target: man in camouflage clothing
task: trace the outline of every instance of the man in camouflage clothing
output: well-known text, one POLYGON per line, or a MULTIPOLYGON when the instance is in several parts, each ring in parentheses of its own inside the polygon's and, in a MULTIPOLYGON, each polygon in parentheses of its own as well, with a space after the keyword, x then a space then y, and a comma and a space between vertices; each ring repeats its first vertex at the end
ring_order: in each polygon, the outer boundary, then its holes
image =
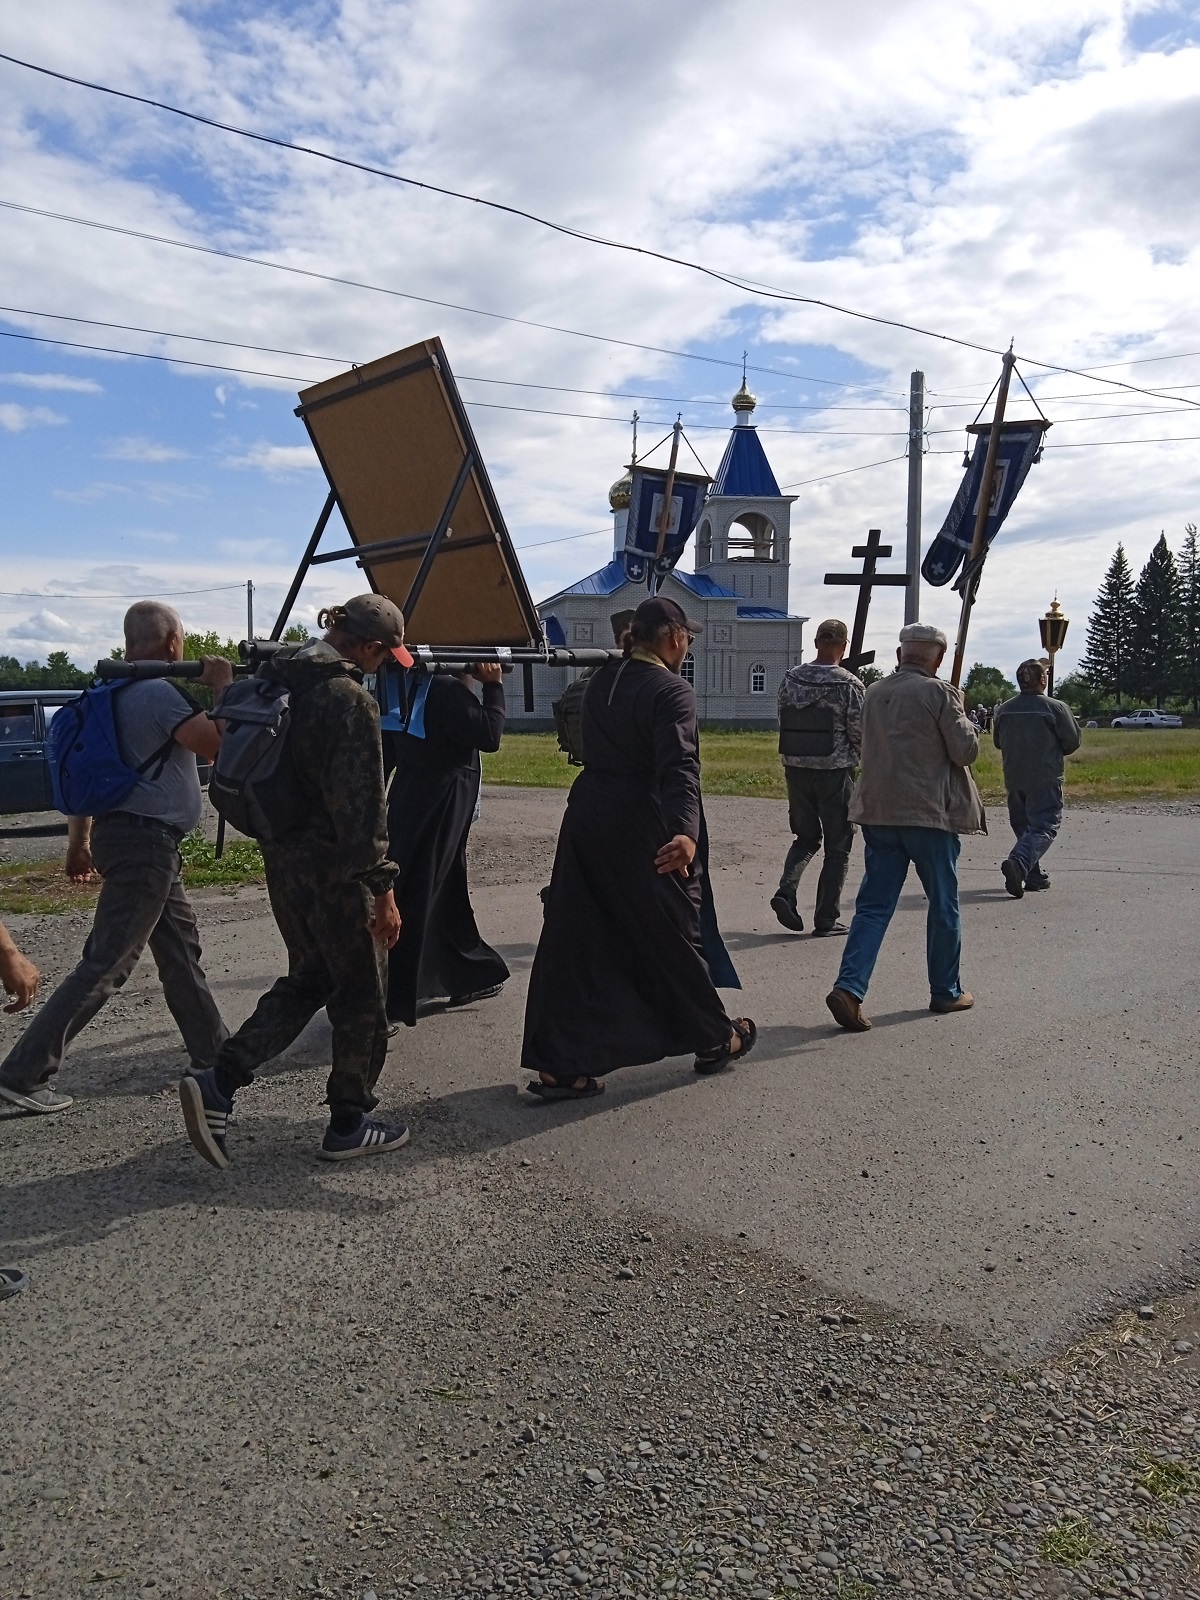
POLYGON ((801 933, 804 925, 795 900, 803 871, 824 843, 824 859, 818 883, 813 933, 820 937, 844 934, 849 930, 840 920, 840 902, 855 832, 848 813, 854 770, 859 761, 864 686, 858 678, 840 665, 848 644, 846 623, 831 618, 819 624, 815 634, 816 660, 790 668, 779 688, 780 750, 789 796, 789 825, 795 838, 786 858, 780 884, 770 903, 782 926, 801 933))
POLYGON ((253 1081, 255 1069, 290 1045, 323 1006, 333 1029, 331 1070, 326 1088, 331 1120, 317 1155, 333 1161, 397 1148, 409 1140, 406 1126, 383 1126, 368 1115, 378 1103, 373 1091, 387 1052, 386 953, 397 941, 401 924, 391 888, 398 868, 387 857, 388 837, 378 707, 361 682, 392 654, 411 665, 403 646, 403 615, 389 600, 374 594, 358 596, 320 615, 326 638, 274 655, 259 672, 290 689, 290 724, 284 756, 301 799, 304 822, 291 833, 261 843, 272 910, 288 952, 289 970, 259 1001, 254 1012, 224 1044, 212 1069, 192 1071, 181 1080, 180 1092, 188 1135, 199 1154, 219 1168, 227 1167, 226 1132, 235 1092, 253 1081))

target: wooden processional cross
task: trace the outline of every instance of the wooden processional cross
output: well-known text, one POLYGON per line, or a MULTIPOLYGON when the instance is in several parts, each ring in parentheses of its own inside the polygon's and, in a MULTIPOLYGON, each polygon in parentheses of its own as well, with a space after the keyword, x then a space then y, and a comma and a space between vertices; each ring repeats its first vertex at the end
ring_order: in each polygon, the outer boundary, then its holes
POLYGON ((859 592, 849 650, 842 664, 853 673, 874 661, 875 651, 864 653, 862 649, 872 588, 879 585, 886 586, 906 587, 913 581, 910 573, 880 574, 876 571, 876 560, 892 556, 892 546, 880 544, 881 529, 870 529, 866 545, 853 546, 851 554, 853 559, 863 559, 863 568, 860 574, 840 573, 827 573, 824 578, 825 585, 857 585, 859 592))

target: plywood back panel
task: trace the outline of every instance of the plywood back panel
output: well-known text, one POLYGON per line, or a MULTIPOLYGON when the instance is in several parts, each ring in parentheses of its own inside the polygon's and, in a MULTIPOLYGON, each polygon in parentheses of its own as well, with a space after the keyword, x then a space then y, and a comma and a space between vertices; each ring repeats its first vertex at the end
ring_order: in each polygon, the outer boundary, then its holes
POLYGON ((528 644, 540 639, 540 624, 439 339, 431 339, 301 391, 297 413, 305 423, 373 589, 404 607, 428 540, 437 525, 468 451, 475 456, 475 464, 450 520, 451 531, 443 543, 411 616, 406 616, 406 637, 414 644, 528 644), (412 547, 371 560, 371 545, 412 537, 412 547))

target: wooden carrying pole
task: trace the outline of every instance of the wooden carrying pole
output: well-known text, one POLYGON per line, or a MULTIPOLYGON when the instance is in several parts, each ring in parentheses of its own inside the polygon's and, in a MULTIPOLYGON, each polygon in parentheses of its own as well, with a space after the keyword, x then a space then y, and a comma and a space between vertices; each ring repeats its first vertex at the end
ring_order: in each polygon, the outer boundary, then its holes
POLYGON ((648 587, 651 593, 655 592, 656 567, 664 552, 666 538, 669 527, 676 472, 680 436, 682 431, 681 420, 677 419, 673 427, 671 452, 663 494, 663 502, 658 525, 655 562, 651 564, 648 576, 648 587))
POLYGON ((979 493, 979 501, 967 565, 971 575, 964 585, 960 621, 954 654, 951 681, 957 688, 961 681, 970 615, 975 600, 985 556, 984 537, 993 495, 995 467, 1012 371, 1016 360, 1010 347, 1002 359, 1002 370, 979 493))

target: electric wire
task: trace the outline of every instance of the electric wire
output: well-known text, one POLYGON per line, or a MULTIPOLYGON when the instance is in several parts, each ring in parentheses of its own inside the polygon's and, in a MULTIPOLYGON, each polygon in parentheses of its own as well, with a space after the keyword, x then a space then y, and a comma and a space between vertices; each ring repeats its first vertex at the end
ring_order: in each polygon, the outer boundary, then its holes
POLYGON ((0 591, 0 597, 45 600, 86 600, 154 598, 164 598, 213 593, 234 590, 245 591, 246 585, 242 582, 201 588, 170 591, 148 590, 124 593, 94 593, 82 594, 18 591, 0 591))
MULTIPOLYGON (((188 121, 258 143, 299 154, 413 188, 424 190, 516 217, 578 241, 675 265, 755 296, 783 303, 814 306, 840 315, 1002 357, 1006 351, 987 344, 752 281, 691 260, 647 247, 595 234, 541 216, 526 209, 427 182, 368 163, 231 124, 156 99, 77 77, 0 51, 0 59, 37 74, 93 92, 148 107, 188 121)), ((1141 393, 1149 392, 1120 380, 1099 377, 1090 372, 1023 355, 1024 364, 1086 378, 1094 382, 1141 393)), ((1200 401, 1183 403, 1200 408, 1200 401)))

